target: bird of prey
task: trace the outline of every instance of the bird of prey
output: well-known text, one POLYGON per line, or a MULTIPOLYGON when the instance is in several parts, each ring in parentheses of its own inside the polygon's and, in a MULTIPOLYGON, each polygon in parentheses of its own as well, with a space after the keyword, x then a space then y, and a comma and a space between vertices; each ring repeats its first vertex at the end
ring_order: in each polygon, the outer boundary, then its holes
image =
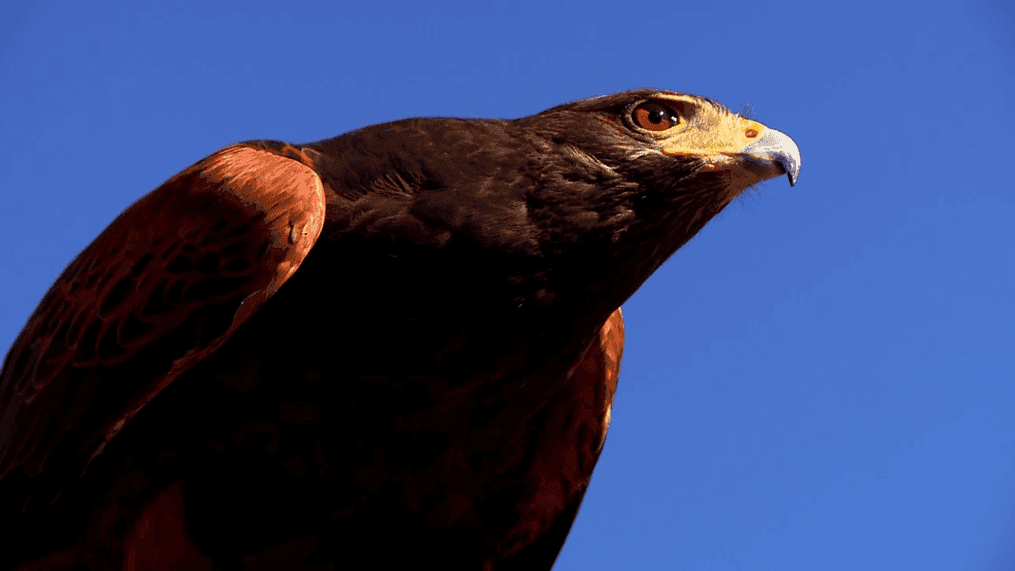
POLYGON ((0 567, 20 569, 403 569, 537 570, 551 568, 574 519, 606 437, 623 345, 621 306, 662 263, 750 185, 786 173, 792 186, 801 168, 798 148, 788 136, 702 97, 662 90, 642 89, 578 101, 515 120, 416 118, 375 125, 307 145, 255 140, 224 148, 182 171, 126 209, 57 278, 5 356, 0 392, 0 567))

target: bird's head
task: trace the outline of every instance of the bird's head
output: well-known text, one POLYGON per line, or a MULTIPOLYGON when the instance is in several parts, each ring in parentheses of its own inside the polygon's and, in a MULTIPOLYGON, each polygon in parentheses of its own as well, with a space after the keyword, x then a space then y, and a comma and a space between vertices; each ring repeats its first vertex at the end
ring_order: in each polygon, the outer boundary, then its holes
MULTIPOLYGON (((796 144, 785 134, 732 112, 721 104, 703 97, 668 91, 641 89, 564 104, 518 121, 532 124, 532 129, 557 144, 570 145, 592 157, 611 162, 611 167, 622 171, 641 163, 643 158, 670 157, 651 171, 665 184, 673 184, 665 175, 675 167, 693 168, 696 173, 720 172, 732 198, 754 183, 786 173, 791 185, 795 184, 800 168, 800 155, 796 144)), ((626 170, 631 174, 637 177, 636 171, 626 170)))
POLYGON ((644 89, 593 98, 563 105, 515 121, 523 130, 536 134, 548 157, 542 163, 541 183, 533 191, 528 204, 530 218, 542 222, 541 230, 551 248, 575 260, 575 253, 585 251, 590 257, 606 250, 615 254, 612 266, 639 284, 731 201, 753 184, 785 174, 793 186, 798 176, 801 162, 798 147, 788 135, 737 114, 710 99, 676 92, 644 89))
MULTIPOLYGON (((737 114, 710 99, 669 91, 641 89, 569 103, 514 120, 418 118, 377 125, 311 145, 330 201, 327 240, 336 240, 347 232, 383 238, 385 244, 409 243, 416 256, 427 249, 459 248, 477 261, 458 270, 482 285, 501 279, 504 272, 530 292, 517 294, 544 300, 536 305, 551 306, 566 298, 584 304, 586 294, 616 308, 672 254, 747 187, 786 173, 793 185, 800 170, 800 154, 794 142, 785 134, 737 114), (485 259, 490 267, 485 272, 479 268, 485 259)), ((410 259, 407 251, 391 251, 389 258, 410 259)))

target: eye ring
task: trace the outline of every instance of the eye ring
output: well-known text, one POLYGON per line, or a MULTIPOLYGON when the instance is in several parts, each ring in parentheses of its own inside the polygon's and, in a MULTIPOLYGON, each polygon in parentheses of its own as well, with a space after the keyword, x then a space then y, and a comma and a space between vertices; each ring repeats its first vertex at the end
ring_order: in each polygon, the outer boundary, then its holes
POLYGON ((641 103, 635 107, 631 113, 631 119, 635 126, 642 129, 653 132, 660 132, 672 128, 680 123, 680 117, 672 108, 655 101, 649 101, 641 103))

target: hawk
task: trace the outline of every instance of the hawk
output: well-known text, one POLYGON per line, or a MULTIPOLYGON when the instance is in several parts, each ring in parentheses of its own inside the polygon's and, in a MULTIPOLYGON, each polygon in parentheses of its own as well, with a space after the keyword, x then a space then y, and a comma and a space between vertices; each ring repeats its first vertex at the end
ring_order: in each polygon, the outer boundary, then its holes
POLYGON ((316 569, 433 567, 500 571, 550 569, 570 529, 606 437, 623 345, 621 306, 663 262, 750 185, 785 174, 792 186, 800 170, 800 153, 791 138, 706 98, 669 91, 642 89, 573 102, 515 120, 417 118, 376 125, 308 145, 255 140, 223 148, 175 176, 125 210, 58 277, 6 355, 0 380, 0 520, 7 531, 0 566, 22 569, 316 569))

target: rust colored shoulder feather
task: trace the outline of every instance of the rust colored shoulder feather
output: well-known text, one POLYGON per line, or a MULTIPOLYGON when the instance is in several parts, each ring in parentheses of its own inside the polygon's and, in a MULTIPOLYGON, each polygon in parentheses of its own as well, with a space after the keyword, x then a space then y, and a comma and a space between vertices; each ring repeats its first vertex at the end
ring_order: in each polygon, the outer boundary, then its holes
POLYGON ((82 469, 142 407, 177 376, 215 350, 294 273, 320 234, 324 216, 324 199, 321 181, 292 148, 282 149, 285 155, 243 144, 223 149, 177 175, 124 211, 97 239, 72 262, 53 285, 6 356, 0 387, 0 433, 7 436, 0 444, 0 478, 21 465, 31 475, 39 474, 51 463, 82 469))
POLYGON ((528 479, 539 484, 520 505, 519 510, 528 515, 512 533, 520 548, 494 567, 501 571, 550 569, 556 559, 576 518, 607 435, 619 374, 624 342, 624 325, 621 309, 617 308, 609 317, 601 329, 598 337, 574 367, 553 407, 557 412, 544 428, 547 437, 538 452, 528 479), (559 476, 560 466, 564 466, 563 476, 559 476))

